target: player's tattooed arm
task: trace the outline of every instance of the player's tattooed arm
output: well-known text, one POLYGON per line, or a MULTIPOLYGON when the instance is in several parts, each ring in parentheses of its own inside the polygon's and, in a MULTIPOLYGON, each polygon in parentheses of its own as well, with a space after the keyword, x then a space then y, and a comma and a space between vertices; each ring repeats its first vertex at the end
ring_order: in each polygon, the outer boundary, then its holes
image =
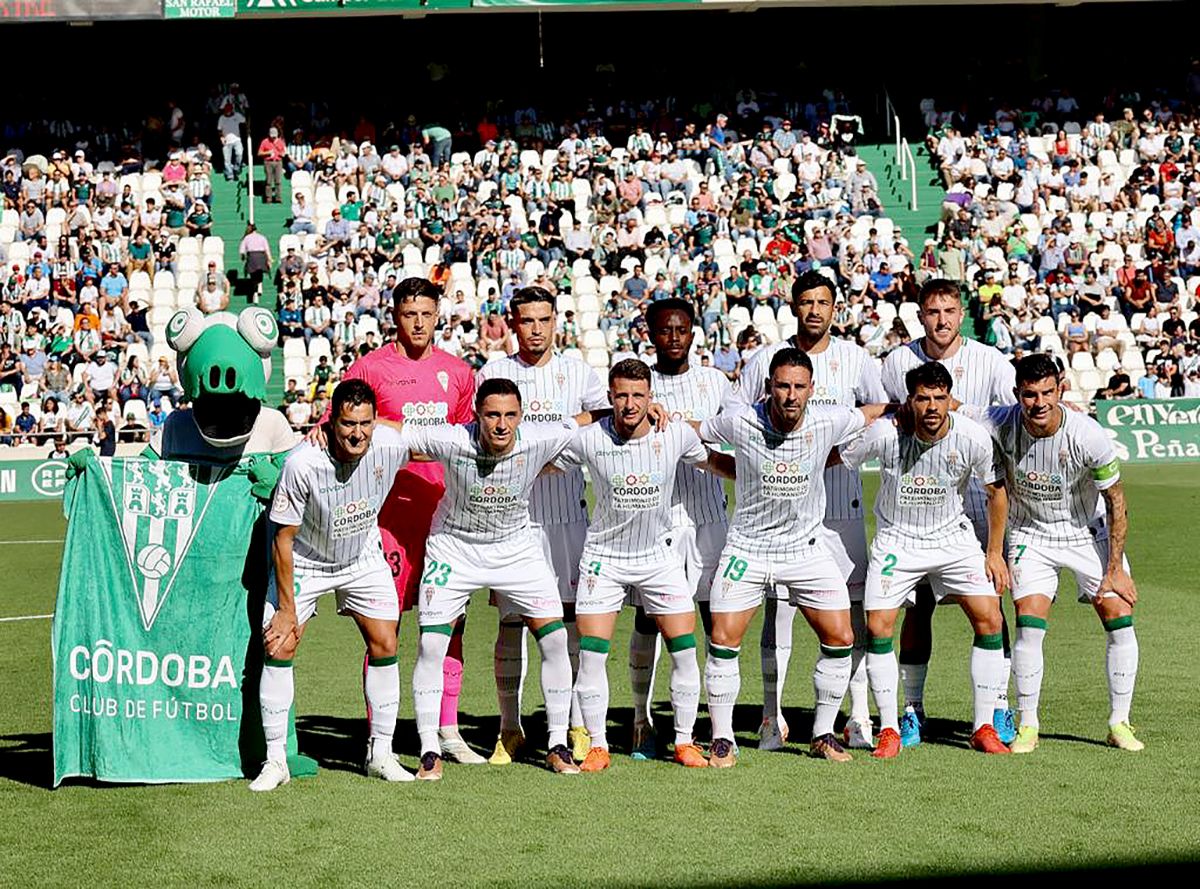
POLYGON ((882 416, 890 411, 895 411, 899 405, 891 404, 865 404, 857 408, 865 417, 865 425, 868 426, 882 416))
POLYGON ((993 584, 998 596, 1002 593, 1011 586, 1007 563, 1004 556, 1004 543, 1008 514, 1008 497, 1004 479, 985 485, 987 495, 988 541, 985 563, 985 570, 988 578, 993 584))
POLYGON ((1099 587, 1100 594, 1112 592, 1131 605, 1136 603, 1138 597, 1136 585, 1124 566, 1124 557, 1128 525, 1128 519, 1123 484, 1119 481, 1101 491, 1106 506, 1106 519, 1109 530, 1109 555, 1105 575, 1099 587))
POLYGON ((611 407, 605 408, 597 408, 583 411, 571 418, 581 427, 600 422, 603 419, 612 415, 613 411, 611 407))
POLYGON ((696 464, 697 468, 708 472, 721 478, 730 479, 736 479, 736 462, 733 455, 709 449, 706 460, 696 464))
POLYGON ((272 546, 272 554, 275 570, 275 579, 277 602, 276 611, 263 633, 265 651, 268 657, 285 660, 291 658, 299 638, 294 590, 293 545, 299 526, 280 526, 277 531, 272 546))

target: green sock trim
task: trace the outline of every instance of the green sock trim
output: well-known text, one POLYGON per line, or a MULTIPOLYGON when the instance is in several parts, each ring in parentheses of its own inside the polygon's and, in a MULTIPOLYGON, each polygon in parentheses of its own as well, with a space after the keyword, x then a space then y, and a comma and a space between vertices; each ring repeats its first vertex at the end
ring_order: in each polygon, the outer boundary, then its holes
POLYGON ((611 644, 610 640, 592 636, 580 636, 580 649, 602 654, 608 654, 611 648, 611 644))
POLYGON ((1132 615, 1120 617, 1109 620, 1102 621, 1106 632, 1113 632, 1124 628, 1133 626, 1134 620, 1132 615))
POLYGON ((293 659, 278 659, 266 658, 264 661, 264 666, 280 668, 293 668, 293 659))
POLYGON ((740 647, 727 647, 709 643, 708 652, 710 656, 721 659, 738 659, 740 652, 740 647))
POLYGON ((668 651, 672 653, 696 648, 696 641, 694 633, 687 633, 676 637, 667 639, 666 643, 668 651))
POLYGON ((1002 633, 991 634, 975 635, 973 643, 974 647, 984 650, 1001 650, 1003 646, 1002 633))
POLYGON ((837 658, 849 657, 851 655, 853 646, 828 646, 821 643, 820 648, 821 654, 826 657, 837 658))
POLYGON ((452 636, 454 631, 454 626, 451 624, 437 624, 435 625, 422 625, 419 629, 421 634, 428 633, 436 633, 448 636, 452 636))
POLYGON ((871 638, 868 644, 867 651, 872 654, 887 654, 893 652, 893 636, 885 637, 871 638))
POLYGON ((398 663, 398 656, 391 656, 389 657, 380 657, 376 658, 372 657, 368 657, 368 667, 386 667, 394 665, 398 663))
POLYGON ((1048 627, 1048 621, 1045 619, 1030 615, 1018 615, 1016 622, 1018 628, 1031 628, 1046 631, 1048 627))
POLYGON ((532 631, 535 639, 539 641, 548 635, 558 630, 565 630, 565 626, 563 620, 554 620, 537 629, 532 631))

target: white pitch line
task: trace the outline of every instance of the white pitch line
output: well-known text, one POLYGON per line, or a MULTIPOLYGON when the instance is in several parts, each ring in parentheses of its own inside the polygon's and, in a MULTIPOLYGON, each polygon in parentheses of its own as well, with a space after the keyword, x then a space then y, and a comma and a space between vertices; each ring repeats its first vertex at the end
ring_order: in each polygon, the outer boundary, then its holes
POLYGON ((0 623, 7 622, 16 622, 43 619, 48 619, 53 618, 54 614, 42 614, 40 615, 32 615, 5 617, 0 617, 0 623))
POLYGON ((63 543, 64 539, 32 539, 28 540, 0 540, 0 545, 15 545, 38 544, 56 544, 63 543))

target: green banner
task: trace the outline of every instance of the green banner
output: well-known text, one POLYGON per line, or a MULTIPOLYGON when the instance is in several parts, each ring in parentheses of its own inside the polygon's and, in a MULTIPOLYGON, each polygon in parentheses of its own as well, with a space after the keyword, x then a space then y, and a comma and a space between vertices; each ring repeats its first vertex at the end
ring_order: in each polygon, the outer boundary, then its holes
POLYGON ((1096 401, 1097 418, 1113 439, 1120 459, 1124 462, 1180 462, 1200 460, 1200 399, 1147 400, 1133 399, 1114 401, 1096 401))
POLYGON ((76 775, 117 782, 194 782, 238 778, 261 762, 263 751, 257 697, 262 652, 253 628, 260 620, 267 571, 264 506, 252 496, 245 466, 222 470, 137 458, 94 458, 83 472, 67 483, 64 500, 68 526, 52 634, 54 669, 54 784, 76 775))
POLYGON ((11 501, 34 501, 61 497, 67 482, 67 465, 65 461, 55 460, 0 461, 0 502, 11 501))
POLYGON ((472 7, 471 0, 415 0, 236 0, 238 16, 289 16, 365 14, 412 11, 427 11, 441 9, 464 9, 472 7))
POLYGON ((171 19, 233 18, 236 12, 238 0, 164 0, 164 18, 171 19))

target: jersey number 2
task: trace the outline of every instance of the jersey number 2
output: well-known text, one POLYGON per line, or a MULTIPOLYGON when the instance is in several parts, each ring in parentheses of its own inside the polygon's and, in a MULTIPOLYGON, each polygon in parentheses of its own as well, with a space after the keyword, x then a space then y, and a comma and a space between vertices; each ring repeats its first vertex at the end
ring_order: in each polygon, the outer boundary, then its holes
POLYGON ((893 554, 889 553, 885 555, 884 563, 880 572, 882 576, 892 577, 893 575, 894 569, 898 561, 897 557, 893 554))

